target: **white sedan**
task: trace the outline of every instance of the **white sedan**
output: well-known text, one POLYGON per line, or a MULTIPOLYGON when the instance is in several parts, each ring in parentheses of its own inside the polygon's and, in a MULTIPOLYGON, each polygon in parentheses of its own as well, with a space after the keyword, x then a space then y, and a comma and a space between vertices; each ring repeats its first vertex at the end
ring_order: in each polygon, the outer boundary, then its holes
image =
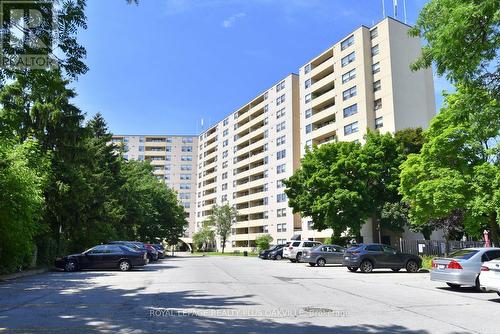
POLYGON ((481 268, 480 281, 481 290, 488 291, 492 291, 496 292, 500 297, 500 260, 494 260, 483 263, 481 268))

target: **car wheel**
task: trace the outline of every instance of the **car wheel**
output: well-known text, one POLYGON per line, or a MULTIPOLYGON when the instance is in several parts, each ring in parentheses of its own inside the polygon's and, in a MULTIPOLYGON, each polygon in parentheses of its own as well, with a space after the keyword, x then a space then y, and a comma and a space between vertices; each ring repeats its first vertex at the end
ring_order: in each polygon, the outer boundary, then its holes
POLYGON ((325 259, 321 258, 317 260, 317 265, 321 267, 324 267, 326 263, 325 259))
POLYGON ((392 268, 390 269, 394 272, 399 272, 401 268, 392 268))
POLYGON ((316 266, 316 264, 315 263, 311 263, 310 261, 309 265, 312 267, 316 266))
POLYGON ((277 255, 273 258, 276 260, 281 260, 282 258, 282 256, 278 254, 279 255, 277 255))
POLYGON ((406 265, 406 271, 411 273, 415 273, 419 271, 419 266, 417 262, 413 260, 409 260, 406 265))
POLYGON ((298 253, 296 256, 296 261, 299 262, 300 262, 302 257, 302 253, 298 253))
POLYGON ((475 281, 475 286, 474 286, 476 291, 481 292, 482 292, 480 284, 479 275, 478 275, 475 281))
POLYGON ((360 268, 361 272, 365 273, 369 273, 372 272, 373 269, 373 265, 371 261, 369 260, 363 260, 361 263, 360 268))
POLYGON ((297 262, 296 261, 296 259, 288 259, 293 263, 297 262))
POLYGON ((460 288, 461 286, 462 285, 451 283, 446 283, 449 287, 456 290, 460 288))
POLYGON ((153 262, 153 256, 152 255, 148 253, 147 257, 148 257, 149 262, 153 262))
POLYGON ((74 260, 68 260, 65 265, 64 270, 68 272, 73 272, 77 270, 78 268, 77 262, 74 260))
POLYGON ((119 267, 120 271, 129 271, 131 269, 131 265, 129 261, 127 260, 123 260, 119 262, 119 267))
POLYGON ((347 267, 348 270, 352 272, 356 272, 358 269, 358 267, 347 267))

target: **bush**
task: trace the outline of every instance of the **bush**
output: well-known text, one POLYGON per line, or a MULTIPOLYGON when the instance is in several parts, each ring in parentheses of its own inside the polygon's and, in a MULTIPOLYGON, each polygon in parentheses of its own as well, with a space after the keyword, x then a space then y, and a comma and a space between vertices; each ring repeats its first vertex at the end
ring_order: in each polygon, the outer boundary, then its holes
POLYGON ((259 236, 255 241, 255 242, 257 246, 258 250, 265 250, 269 248, 272 241, 273 241, 273 237, 272 236, 268 234, 266 234, 259 236))

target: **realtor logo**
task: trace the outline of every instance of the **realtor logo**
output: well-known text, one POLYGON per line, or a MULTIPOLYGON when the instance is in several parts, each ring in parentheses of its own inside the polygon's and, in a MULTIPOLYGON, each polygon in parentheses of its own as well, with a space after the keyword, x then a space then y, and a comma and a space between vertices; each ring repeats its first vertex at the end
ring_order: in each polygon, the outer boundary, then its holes
POLYGON ((57 35, 57 25, 53 1, 41 1, 33 0, 29 1, 17 0, 0 0, 0 36, 2 52, 0 59, 0 68, 11 69, 44 69, 57 67, 57 63, 52 48, 57 35))

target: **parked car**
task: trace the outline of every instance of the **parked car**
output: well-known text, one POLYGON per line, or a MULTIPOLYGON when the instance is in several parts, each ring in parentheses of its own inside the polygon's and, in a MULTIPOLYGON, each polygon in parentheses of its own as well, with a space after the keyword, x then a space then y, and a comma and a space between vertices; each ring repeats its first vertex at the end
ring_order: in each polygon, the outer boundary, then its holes
POLYGON ((500 260, 496 259, 498 260, 485 261, 481 267, 480 280, 480 286, 481 290, 489 292, 492 291, 496 292, 500 297, 500 260))
POLYGON ((150 262, 156 261, 158 258, 158 252, 152 247, 147 247, 144 243, 136 241, 110 241, 109 244, 119 244, 124 245, 136 250, 142 251, 147 253, 147 257, 150 262))
POLYGON ((481 268, 482 264, 500 257, 500 248, 466 248, 454 252, 445 258, 435 258, 432 262, 432 269, 430 275, 431 281, 443 282, 453 289, 457 289, 463 286, 473 286, 479 290, 480 288, 480 283, 479 276, 481 272, 481 268))
POLYGON ((273 251, 281 249, 285 245, 275 245, 271 246, 266 250, 261 251, 259 254, 259 258, 264 259, 269 259, 269 254, 273 251))
POLYGON ((422 259, 418 256, 412 254, 402 253, 389 245, 374 243, 362 244, 354 246, 345 251, 343 261, 343 265, 347 267, 349 271, 354 272, 358 270, 358 268, 364 273, 372 272, 373 269, 384 268, 391 269, 396 272, 403 268, 412 273, 418 272, 422 264, 422 259))
POLYGON ((304 252, 304 254, 299 262, 309 263, 310 266, 324 266, 327 264, 342 264, 345 248, 337 245, 320 245, 316 247, 304 252))
POLYGON ((163 245, 159 244, 152 244, 152 246, 156 249, 158 253, 158 257, 159 259, 163 259, 165 256, 165 251, 163 245))
POLYGON ((306 241, 295 240, 290 242, 290 243, 287 247, 283 249, 283 258, 288 258, 292 262, 300 262, 303 255, 305 251, 309 250, 314 247, 321 245, 321 242, 312 241, 304 240, 306 241))
POLYGON ((57 259, 55 263, 56 268, 59 268, 69 272, 85 269, 109 269, 116 268, 122 271, 127 271, 136 266, 142 266, 147 264, 147 256, 145 252, 135 250, 125 245, 113 244, 109 244, 107 245, 98 245, 82 253, 69 255, 63 258, 57 259))
POLYGON ((281 260, 283 257, 283 250, 288 247, 289 243, 288 242, 283 245, 282 246, 282 247, 269 252, 268 257, 268 259, 275 260, 281 260))
POLYGON ((147 250, 149 260, 152 262, 153 261, 157 261, 159 258, 159 253, 157 249, 150 244, 144 244, 147 250))

